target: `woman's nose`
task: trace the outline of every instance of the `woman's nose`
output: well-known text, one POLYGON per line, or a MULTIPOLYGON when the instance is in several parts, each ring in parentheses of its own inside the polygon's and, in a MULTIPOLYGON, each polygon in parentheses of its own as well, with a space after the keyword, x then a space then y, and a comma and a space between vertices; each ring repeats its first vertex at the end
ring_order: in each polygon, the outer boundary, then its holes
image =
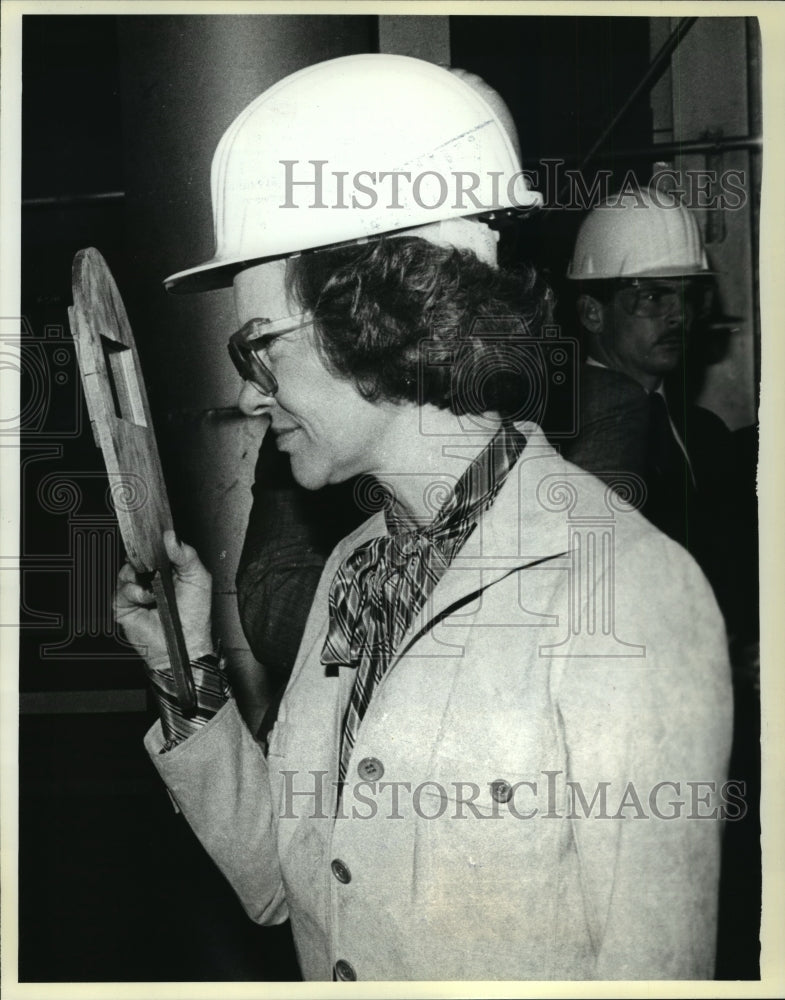
POLYGON ((244 383, 238 399, 238 408, 247 416, 261 416, 267 414, 275 401, 275 396, 264 394, 254 383, 247 381, 244 383))

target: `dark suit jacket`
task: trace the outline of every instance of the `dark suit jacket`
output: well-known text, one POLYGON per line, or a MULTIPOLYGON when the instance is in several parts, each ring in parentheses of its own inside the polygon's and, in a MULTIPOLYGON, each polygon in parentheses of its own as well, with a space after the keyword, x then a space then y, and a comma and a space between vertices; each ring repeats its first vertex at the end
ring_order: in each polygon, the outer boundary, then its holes
MULTIPOLYGON (((681 478, 673 474, 665 478, 659 475, 651 454, 652 412, 648 394, 635 380, 620 372, 586 364, 580 368, 577 434, 560 445, 564 457, 609 483, 617 472, 635 473, 646 485, 646 499, 640 510, 650 521, 689 550, 709 578, 732 633, 755 631, 756 614, 755 598, 757 569, 754 557, 757 544, 753 461, 753 473, 737 459, 742 430, 732 434, 722 420, 712 412, 694 405, 670 406, 670 411, 689 455, 696 483, 694 488, 684 465, 681 478)), ((753 446, 745 445, 743 454, 754 454, 753 446)))
POLYGON ((635 473, 647 482, 650 474, 648 451, 650 424, 650 411, 648 394, 637 382, 625 374, 607 368, 585 365, 579 371, 577 436, 564 443, 562 453, 568 460, 607 481, 617 472, 635 473))
POLYGON ((564 457, 609 483, 618 473, 633 473, 642 479, 646 493, 639 507, 648 519, 672 538, 690 548, 690 520, 695 516, 696 493, 688 465, 674 435, 666 426, 664 433, 673 459, 665 470, 660 463, 662 445, 655 440, 658 431, 649 394, 632 378, 620 372, 586 364, 580 369, 578 420, 578 435, 566 443, 562 450, 564 457))

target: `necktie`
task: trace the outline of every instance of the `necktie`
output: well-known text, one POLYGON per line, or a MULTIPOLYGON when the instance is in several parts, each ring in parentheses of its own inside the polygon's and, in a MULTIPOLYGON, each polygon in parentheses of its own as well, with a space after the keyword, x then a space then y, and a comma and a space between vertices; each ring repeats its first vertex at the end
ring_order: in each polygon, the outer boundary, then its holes
POLYGON ((651 521, 671 537, 683 544, 687 543, 688 529, 688 512, 694 492, 691 473, 685 454, 676 439, 671 424, 665 399, 660 393, 652 391, 649 395, 650 415, 648 495, 644 511, 651 521))

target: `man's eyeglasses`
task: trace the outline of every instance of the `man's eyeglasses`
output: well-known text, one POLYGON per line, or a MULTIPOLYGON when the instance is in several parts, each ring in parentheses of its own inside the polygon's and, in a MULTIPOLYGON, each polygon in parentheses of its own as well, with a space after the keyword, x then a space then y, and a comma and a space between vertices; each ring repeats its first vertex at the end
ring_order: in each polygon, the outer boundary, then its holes
POLYGON ((633 279, 619 289, 619 300, 628 315, 644 318, 659 318, 679 312, 686 313, 689 309, 690 315, 708 310, 710 291, 705 283, 685 280, 677 282, 633 279))
POLYGON ((262 359, 261 352, 278 336, 304 328, 309 322, 296 322, 305 319, 304 315, 288 318, 288 325, 284 328, 267 320, 255 318, 250 320, 238 331, 231 336, 227 345, 230 357, 241 378, 252 383, 264 396, 274 396, 278 390, 278 381, 262 359))

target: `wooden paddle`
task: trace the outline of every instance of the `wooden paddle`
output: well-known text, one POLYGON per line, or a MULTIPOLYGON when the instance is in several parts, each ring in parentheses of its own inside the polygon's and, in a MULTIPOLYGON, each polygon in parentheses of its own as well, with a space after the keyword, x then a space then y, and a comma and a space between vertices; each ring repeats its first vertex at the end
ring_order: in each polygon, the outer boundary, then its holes
POLYGON ((80 250, 74 258, 72 270, 73 307, 69 308, 69 318, 95 442, 102 451, 108 473, 121 487, 112 489, 117 516, 128 560, 138 573, 152 575, 151 584, 161 619, 179 703, 184 715, 193 715, 196 707, 193 681, 176 601, 171 566, 163 545, 162 532, 173 527, 172 518, 138 355, 126 311, 112 275, 102 255, 94 248, 80 250))

